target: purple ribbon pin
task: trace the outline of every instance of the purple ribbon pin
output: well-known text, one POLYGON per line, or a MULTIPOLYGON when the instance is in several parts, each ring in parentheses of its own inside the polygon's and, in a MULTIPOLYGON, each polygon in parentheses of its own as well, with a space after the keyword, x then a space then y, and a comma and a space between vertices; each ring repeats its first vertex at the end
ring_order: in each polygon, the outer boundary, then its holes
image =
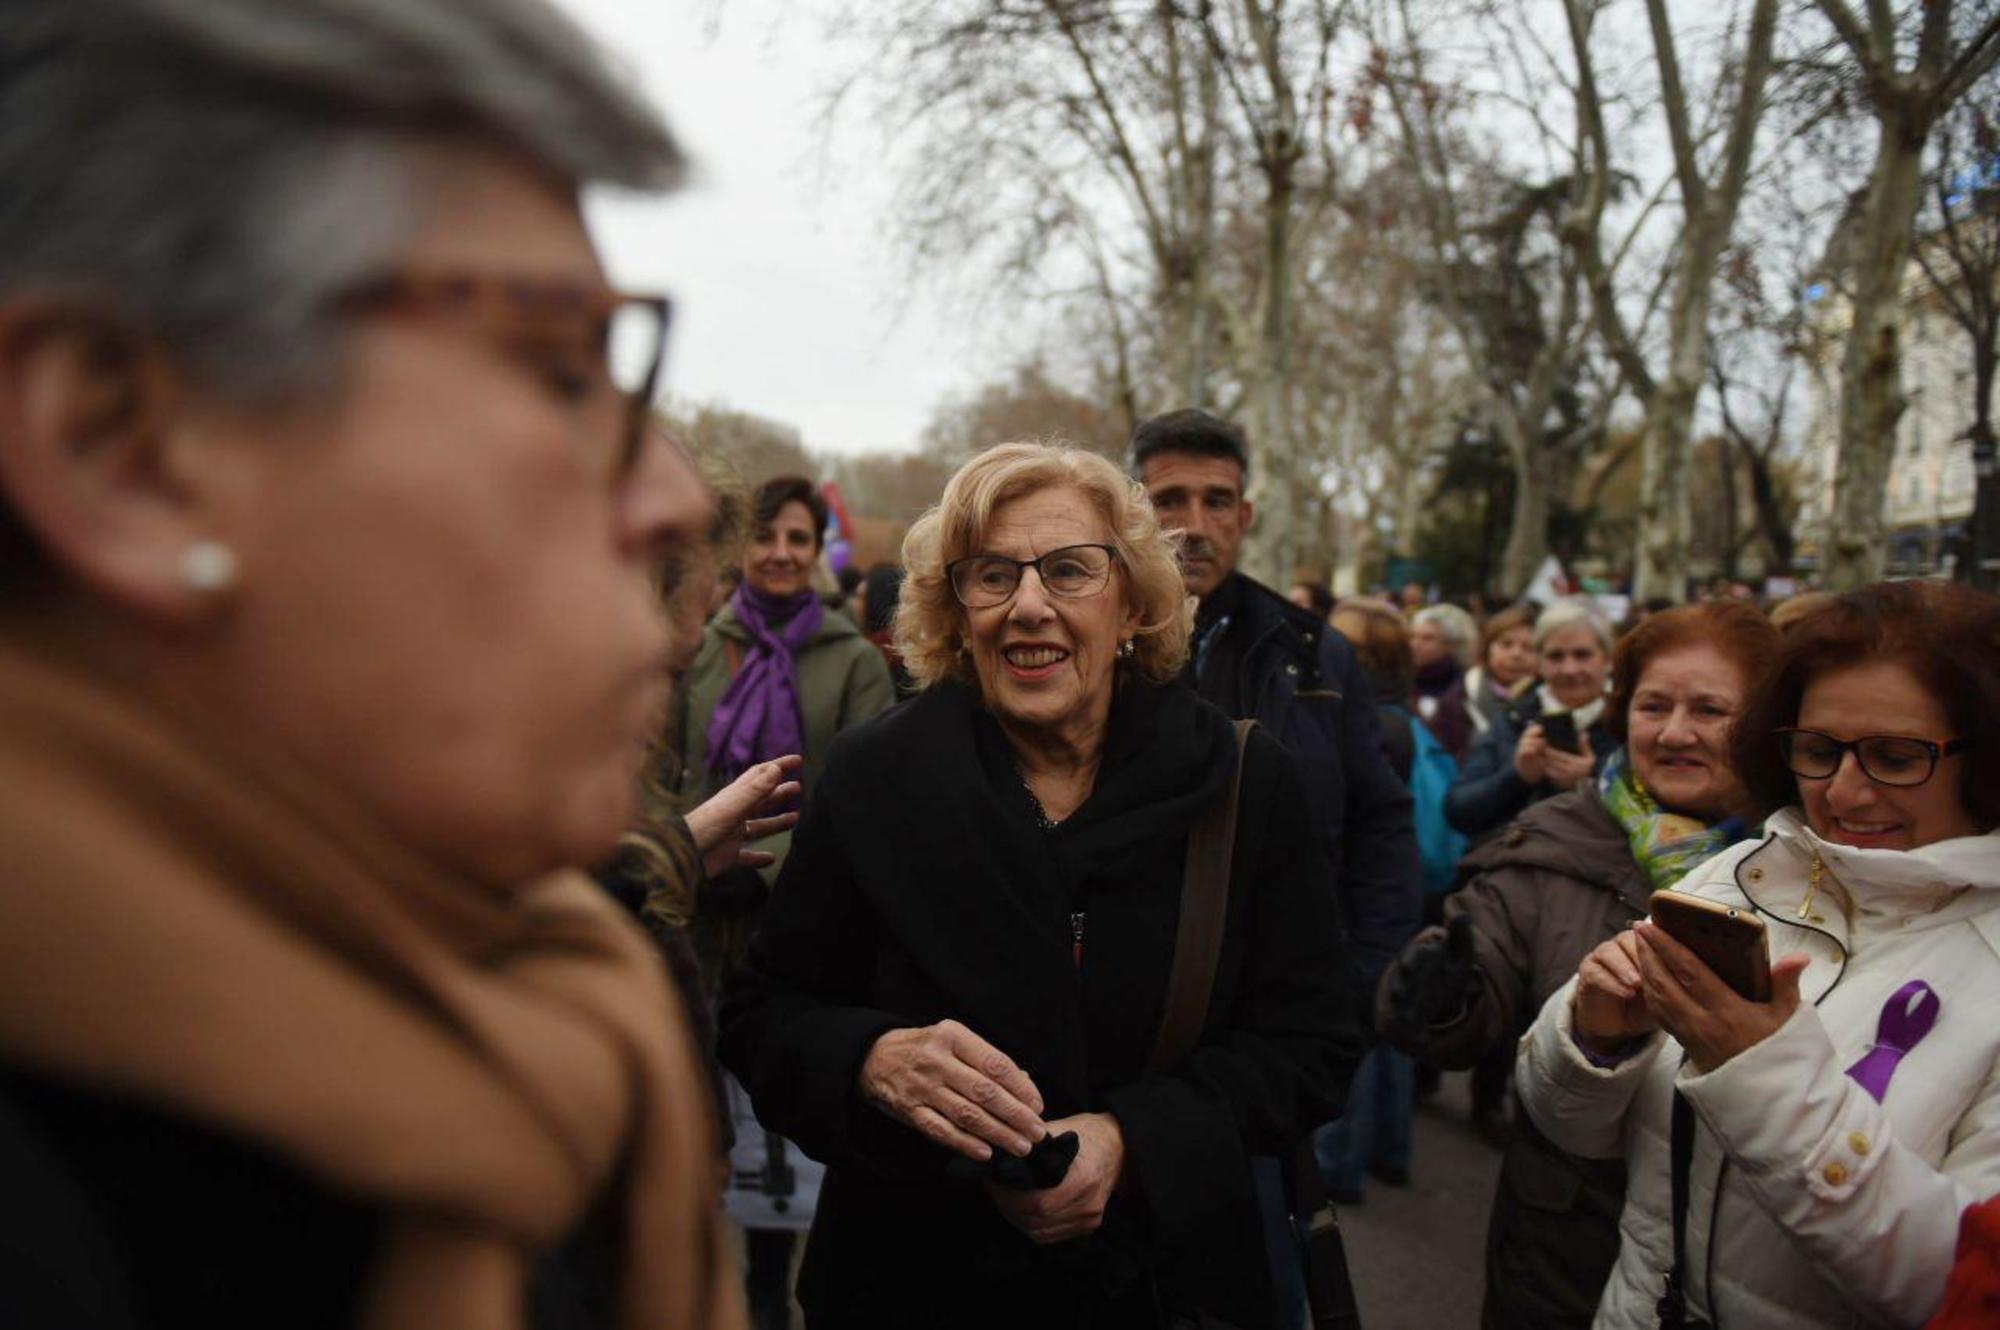
POLYGON ((1928 984, 1920 979, 1904 984, 1884 1005, 1879 1018, 1876 1041, 1869 1051, 1846 1072, 1879 1103, 1884 1099, 1891 1080, 1901 1061, 1933 1028, 1941 1007, 1941 1000, 1928 984))

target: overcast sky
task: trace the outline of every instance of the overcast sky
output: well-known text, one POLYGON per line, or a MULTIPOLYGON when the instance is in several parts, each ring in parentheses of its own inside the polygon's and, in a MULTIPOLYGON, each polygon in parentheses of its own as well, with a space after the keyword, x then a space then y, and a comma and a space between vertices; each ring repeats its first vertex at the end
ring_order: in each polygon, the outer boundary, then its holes
POLYGON ((630 65, 697 161, 692 186, 658 201, 616 196, 592 198, 588 212, 615 281, 631 289, 664 289, 677 302, 666 384, 677 398, 725 403, 794 425, 814 449, 840 451, 911 445, 940 397, 979 383, 986 367, 966 333, 938 316, 933 301, 910 302, 884 222, 890 179, 866 166, 869 135, 860 128, 839 140, 846 166, 829 185, 819 150, 816 95, 839 66, 805 0, 557 0, 630 65))

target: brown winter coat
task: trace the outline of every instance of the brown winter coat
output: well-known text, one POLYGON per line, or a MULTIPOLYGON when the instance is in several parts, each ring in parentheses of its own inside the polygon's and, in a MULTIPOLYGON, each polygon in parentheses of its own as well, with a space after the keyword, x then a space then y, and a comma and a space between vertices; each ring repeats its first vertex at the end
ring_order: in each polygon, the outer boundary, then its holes
MULTIPOLYGON (((1588 785, 1533 805, 1505 831, 1470 853, 1460 867, 1467 884, 1444 902, 1445 920, 1464 914, 1473 922, 1475 983, 1465 1012, 1457 1020, 1419 1032, 1392 1028, 1387 996, 1404 960, 1393 962, 1378 988, 1378 1023, 1404 1052, 1443 1067, 1469 1067, 1492 1047, 1516 1040, 1592 949, 1646 913, 1651 886, 1630 851, 1626 833, 1604 808, 1593 786, 1588 785)), ((1481 1322, 1490 1327, 1587 1327, 1617 1252, 1624 1183, 1622 1162, 1577 1159, 1552 1146, 1523 1115, 1505 1157, 1488 1233, 1487 1294, 1481 1322)), ((1417 940, 1443 932, 1435 926, 1417 940)))

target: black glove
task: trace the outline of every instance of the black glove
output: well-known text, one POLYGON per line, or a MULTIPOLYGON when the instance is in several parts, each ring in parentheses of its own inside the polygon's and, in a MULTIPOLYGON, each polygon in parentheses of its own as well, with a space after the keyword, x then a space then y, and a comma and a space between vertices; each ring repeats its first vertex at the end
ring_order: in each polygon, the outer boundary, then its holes
POLYGON ((1469 917, 1459 913, 1449 921, 1443 933, 1428 932, 1408 946, 1390 983, 1389 998, 1392 1019, 1403 1028, 1417 1033, 1453 1022, 1463 1014, 1469 1004, 1476 978, 1473 962, 1473 929, 1469 917))
POLYGON ((989 1160, 983 1163, 963 1156, 955 1156, 946 1164, 946 1176, 954 1181, 985 1182, 1016 1190, 1042 1190, 1060 1185, 1079 1151, 1080 1141, 1076 1131, 1046 1135, 1034 1144, 1027 1156, 1018 1156, 996 1149, 989 1160))

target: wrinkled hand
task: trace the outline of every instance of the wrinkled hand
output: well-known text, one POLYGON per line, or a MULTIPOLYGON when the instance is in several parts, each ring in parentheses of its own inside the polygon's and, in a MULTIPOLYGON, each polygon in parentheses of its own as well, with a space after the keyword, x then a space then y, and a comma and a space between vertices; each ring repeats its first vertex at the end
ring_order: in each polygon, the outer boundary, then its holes
POLYGON ((1473 927, 1468 915, 1456 914, 1443 929, 1427 929, 1407 946, 1390 978, 1389 999, 1392 1017, 1401 1028, 1416 1034, 1451 1023, 1464 1013, 1475 985, 1473 958, 1473 927))
POLYGON ((1654 1019, 1686 1049, 1698 1072, 1709 1072, 1771 1035, 1793 1015, 1800 1003, 1800 977, 1810 960, 1803 952, 1777 958, 1771 965, 1771 1002, 1759 1003, 1742 998, 1695 954, 1649 921, 1642 921, 1633 928, 1643 1001, 1654 1019))
POLYGON ((801 787, 795 778, 803 763, 802 756, 789 755, 748 767, 734 782, 685 815, 708 877, 713 880, 731 868, 765 868, 776 860, 772 854, 747 848, 747 844, 793 827, 798 819, 797 811, 775 811, 798 797, 801 787))
POLYGON ((938 1143, 983 1163, 997 1147, 1023 1157, 1049 1129, 1040 1119, 1044 1101, 1031 1079, 1001 1052, 956 1021, 947 1020, 928 1027, 890 1031, 876 1040, 863 1064, 858 1078, 861 1091, 884 1111, 938 1143))
POLYGON ((1621 932, 1592 950, 1581 963, 1572 1000, 1572 1030, 1578 1042, 1588 1051, 1604 1056, 1614 1055, 1624 1045, 1659 1028, 1659 1022, 1647 1005, 1642 990, 1643 976, 1638 957, 1638 941, 1630 930, 1621 932))
POLYGON ((987 1190, 1005 1218, 1037 1244, 1053 1244, 1088 1235, 1101 1227, 1106 1209, 1122 1175, 1125 1155, 1122 1131, 1116 1119, 1107 1113, 1087 1113, 1049 1122, 1046 1129, 1054 1134, 1074 1130, 1079 1136, 1079 1150, 1062 1183, 1050 1189, 1021 1191, 988 1184, 987 1190))
POLYGON ((1596 764, 1588 733, 1579 733, 1580 753, 1572 754, 1546 747, 1544 754, 1544 779, 1561 789, 1567 789, 1591 775, 1596 764))

